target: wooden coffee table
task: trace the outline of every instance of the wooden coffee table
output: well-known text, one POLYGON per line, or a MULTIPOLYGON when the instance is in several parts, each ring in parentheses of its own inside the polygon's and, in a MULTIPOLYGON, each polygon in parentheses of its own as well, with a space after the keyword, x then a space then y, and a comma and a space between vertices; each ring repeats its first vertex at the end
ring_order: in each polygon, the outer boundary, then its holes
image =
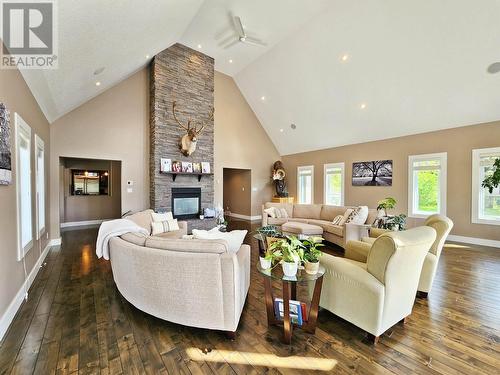
POLYGON ((304 269, 299 269, 296 276, 292 277, 288 277, 284 276, 280 265, 271 270, 265 270, 261 268, 260 263, 258 263, 257 268, 264 278, 265 296, 266 308, 267 312, 268 326, 275 325, 283 325, 283 334, 282 341, 287 344, 291 344, 292 335, 294 326, 307 332, 313 334, 315 333, 323 278, 326 269, 320 265, 318 273, 314 275, 307 274, 304 269), (297 299, 297 285, 307 286, 311 281, 315 283, 313 294, 308 313, 307 315, 308 319, 300 326, 292 323, 290 317, 290 308, 289 301, 297 299), (282 289, 284 309, 284 316, 283 320, 276 318, 274 304, 275 299, 273 295, 272 284, 273 279, 282 282, 282 289))

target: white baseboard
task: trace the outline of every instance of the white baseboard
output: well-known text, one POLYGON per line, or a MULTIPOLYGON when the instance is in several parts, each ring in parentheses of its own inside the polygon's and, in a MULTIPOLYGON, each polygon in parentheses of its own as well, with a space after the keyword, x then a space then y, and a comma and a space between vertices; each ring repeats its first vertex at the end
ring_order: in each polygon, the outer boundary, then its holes
POLYGON ((449 235, 447 239, 451 241, 460 242, 468 244, 471 244, 484 246, 500 248, 500 241, 478 238, 462 236, 454 235, 449 235))
POLYGON ((79 226, 98 225, 99 225, 106 220, 88 220, 90 221, 86 221, 70 222, 60 223, 60 228, 75 227, 79 226))
MULTIPOLYGON (((25 282, 24 282, 14 298, 9 305, 7 309, 3 315, 0 319, 0 341, 2 340, 9 327, 17 312, 23 302, 25 298, 25 291, 29 289, 37 275, 40 269, 41 263, 42 265, 52 245, 53 240, 51 240, 44 249, 41 255, 33 267, 25 282)), ((60 244, 60 238, 59 241, 60 244)))
POLYGON ((231 217, 232 217, 249 221, 254 221, 263 219, 262 218, 262 216, 260 215, 253 216, 243 215, 235 213, 231 213, 227 215, 231 217))

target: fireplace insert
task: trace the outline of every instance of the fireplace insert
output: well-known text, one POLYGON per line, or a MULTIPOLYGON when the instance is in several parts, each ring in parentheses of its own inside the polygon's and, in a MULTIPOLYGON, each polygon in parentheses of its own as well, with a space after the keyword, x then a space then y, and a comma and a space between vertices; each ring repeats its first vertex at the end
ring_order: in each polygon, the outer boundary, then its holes
POLYGON ((200 215, 201 209, 201 188, 189 188, 172 188, 172 210, 174 218, 181 219, 185 219, 196 218, 200 215))

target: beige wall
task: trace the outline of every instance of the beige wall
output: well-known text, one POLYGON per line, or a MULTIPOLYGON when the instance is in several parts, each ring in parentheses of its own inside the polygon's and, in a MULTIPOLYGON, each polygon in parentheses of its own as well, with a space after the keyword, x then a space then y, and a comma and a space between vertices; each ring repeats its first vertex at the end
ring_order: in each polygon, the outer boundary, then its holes
POLYGON ((50 177, 52 185, 50 204, 52 217, 51 230, 55 233, 59 233, 59 212, 60 208, 59 191, 59 157, 67 157, 116 160, 121 161, 121 208, 123 213, 129 210, 138 211, 149 207, 149 69, 143 69, 119 84, 79 107, 51 124, 51 173, 50 177), (133 192, 127 192, 127 180, 133 181, 133 192))
MULTIPOLYGON (((16 192, 15 147, 14 130, 15 124, 14 115, 16 111, 32 129, 32 200, 33 228, 35 227, 36 214, 35 207, 35 178, 34 167, 35 163, 34 152, 34 139, 35 134, 41 137, 45 144, 46 198, 46 227, 48 231, 50 219, 48 199, 49 195, 49 166, 50 148, 49 125, 19 71, 15 70, 0 70, 0 101, 5 103, 6 107, 10 110, 11 126, 11 143, 13 171, 12 184, 7 186, 0 186, 0 204, 1 208, 0 223, 0 320, 17 293, 21 288, 25 279, 22 261, 17 262, 17 225, 16 192)), ((35 239, 32 249, 26 254, 25 259, 27 274, 31 272, 42 251, 49 242, 45 233, 39 241, 35 239)), ((36 239, 35 233, 33 229, 33 235, 36 239)))
POLYGON ((251 171, 247 169, 234 169, 224 168, 223 173, 223 207, 225 211, 247 216, 251 216, 251 171))
POLYGON ((63 204, 61 222, 73 222, 99 220, 121 218, 121 162, 117 161, 113 161, 82 159, 65 159, 65 171, 62 176, 64 188, 59 191, 63 196, 63 204), (71 195, 71 173, 72 169, 85 170, 106 170, 109 174, 109 183, 110 195, 105 195, 91 196, 71 195))
POLYGON ((215 198, 215 203, 222 205, 223 201, 223 168, 251 169, 252 193, 252 205, 251 212, 252 216, 260 215, 262 203, 270 200, 274 192, 270 177, 273 162, 280 159, 279 153, 242 95, 232 78, 216 71, 215 78, 215 198))
MULTIPOLYGON (((464 127, 385 140, 291 155, 283 156, 283 161, 288 172, 290 194, 296 196, 296 180, 297 166, 306 165, 314 165, 314 202, 323 204, 323 167, 324 163, 345 162, 345 205, 366 205, 376 207, 377 201, 388 196, 394 197, 398 202, 396 213, 407 213, 408 199, 408 155, 447 152, 447 215, 456 223, 451 234, 495 240, 500 240, 500 226, 475 224, 471 224, 471 177, 472 149, 494 147, 500 146, 500 122, 464 127), (358 161, 380 160, 381 159, 393 159, 393 187, 353 187, 351 182, 352 174, 352 163, 358 161)), ((415 225, 420 222, 410 218, 409 225, 415 225)))

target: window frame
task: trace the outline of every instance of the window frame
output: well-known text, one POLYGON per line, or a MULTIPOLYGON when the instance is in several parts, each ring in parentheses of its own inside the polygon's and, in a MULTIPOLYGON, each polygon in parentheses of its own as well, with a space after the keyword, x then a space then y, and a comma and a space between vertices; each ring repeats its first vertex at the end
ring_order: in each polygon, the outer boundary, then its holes
POLYGON ((33 190, 32 183, 32 160, 31 137, 32 131, 30 126, 23 120, 19 114, 15 113, 15 140, 16 162, 16 203, 17 225, 17 237, 18 249, 17 260, 21 261, 32 248, 34 243, 33 232, 33 206, 32 199, 33 201, 32 190, 33 190), (23 221, 21 209, 21 173, 18 172, 21 170, 20 149, 20 142, 23 138, 28 143, 29 161, 29 209, 30 215, 29 219, 31 232, 30 239, 24 247, 22 244, 22 225, 23 221))
POLYGON ((479 205, 481 187, 481 183, 479 180, 479 175, 480 169, 479 163, 481 156, 485 155, 489 155, 493 154, 500 153, 500 147, 492 147, 494 148, 472 149, 472 177, 471 182, 472 186, 471 205, 471 222, 475 224, 500 225, 500 220, 483 219, 479 217, 479 213, 480 203, 479 205))
POLYGON ((297 200, 298 204, 314 204, 314 165, 308 165, 306 166, 298 166, 297 169, 297 200), (311 171, 311 203, 300 202, 300 198, 301 194, 300 193, 300 172, 304 170, 311 171))
POLYGON ((328 197, 327 193, 328 189, 327 186, 327 169, 332 168, 340 168, 341 172, 341 201, 339 206, 344 206, 345 188, 345 163, 343 162, 339 162, 337 163, 328 163, 324 164, 324 185, 323 183, 324 188, 323 190, 324 198, 323 200, 325 205, 332 205, 327 202, 327 197, 328 197))
POLYGON ((414 155, 409 155, 408 160, 408 217, 413 218, 426 218, 431 215, 437 213, 442 215, 446 215, 447 201, 447 152, 443 152, 439 153, 426 154, 414 155), (415 161, 421 161, 434 160, 439 158, 440 162, 440 190, 438 206, 439 204, 439 212, 431 213, 424 213, 414 212, 414 199, 415 195, 414 188, 414 169, 413 165, 415 161))
POLYGON ((35 133, 35 182, 36 190, 35 188, 36 200, 36 237, 38 241, 46 231, 46 221, 45 212, 47 207, 46 204, 46 190, 45 167, 45 144, 42 138, 35 133), (38 154, 40 150, 42 154, 42 166, 43 168, 41 177, 40 174, 38 159, 38 154), (43 199, 43 212, 40 212, 40 203, 43 199), (41 189, 40 182, 40 176, 43 180, 43 189, 41 189), (43 216, 43 224, 39 221, 43 216), (42 193, 42 197, 40 193, 42 193))

